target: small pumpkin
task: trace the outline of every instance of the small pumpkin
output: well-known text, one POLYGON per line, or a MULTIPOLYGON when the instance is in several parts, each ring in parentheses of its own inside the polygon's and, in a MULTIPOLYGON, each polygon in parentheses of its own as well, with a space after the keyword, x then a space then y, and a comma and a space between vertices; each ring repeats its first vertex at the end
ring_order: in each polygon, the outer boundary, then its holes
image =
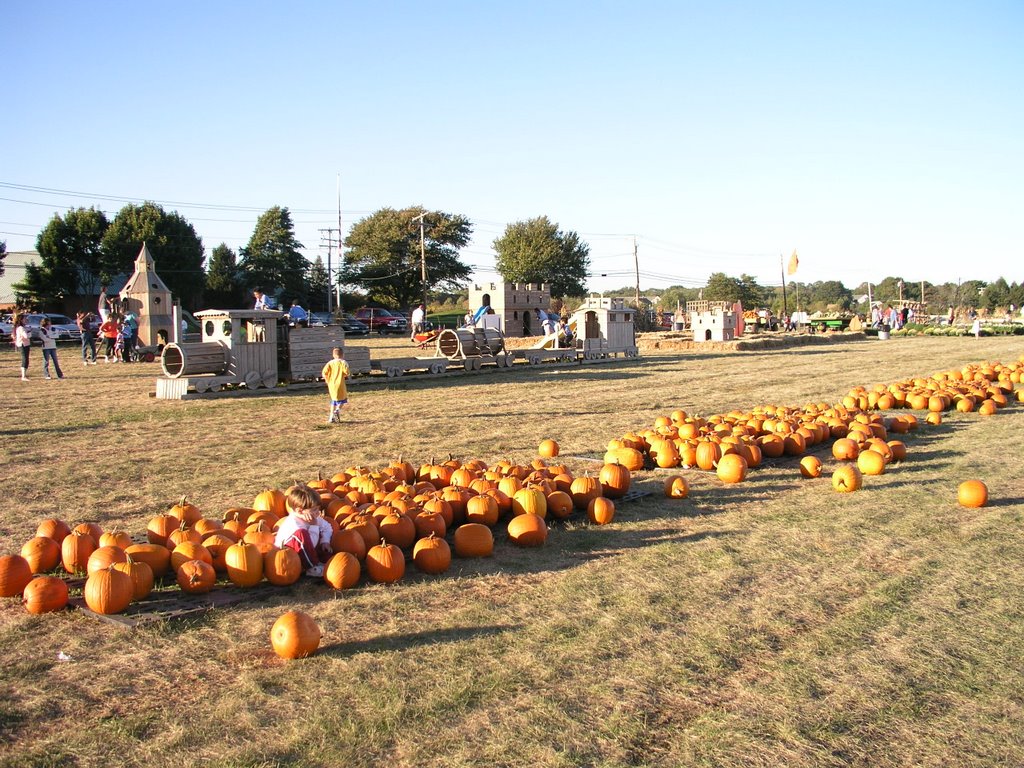
POLYGON ((152 517, 147 525, 147 538, 150 543, 167 546, 167 540, 169 535, 180 526, 181 521, 177 518, 169 514, 159 514, 152 517))
POLYGON ((560 448, 558 443, 553 439, 548 438, 541 441, 538 447, 538 456, 545 458, 553 458, 559 455, 560 448))
MULTIPOLYGON (((413 562, 421 572, 431 574, 439 574, 447 571, 451 563, 451 549, 446 540, 431 533, 427 538, 422 538, 416 542, 413 551, 413 562)), ((456 536, 460 530, 466 526, 461 526, 456 532, 456 536)))
POLYGON ((685 478, 679 475, 674 475, 669 477, 664 481, 663 488, 665 496, 669 498, 680 499, 686 499, 689 493, 689 487, 685 478))
POLYGON ((200 560, 208 564, 213 568, 213 557, 203 545, 192 542, 184 542, 176 547, 171 553, 170 558, 170 564, 172 569, 177 572, 183 563, 194 560, 200 560))
POLYGON ((32 614, 41 614, 61 610, 67 606, 69 596, 67 583, 61 578, 54 576, 39 576, 30 580, 23 590, 22 603, 28 612, 32 614))
POLYGON ((102 528, 96 522, 83 522, 75 526, 72 530, 72 533, 76 531, 87 534, 93 538, 93 541, 97 543, 103 534, 102 528))
POLYGON ((957 493, 958 503, 962 506, 970 508, 975 508, 984 507, 988 501, 988 490, 986 484, 980 480, 973 479, 964 481, 959 484, 957 493))
POLYGON ((303 572, 301 557, 295 551, 288 547, 280 548, 276 547, 269 552, 263 554, 263 570, 267 581, 276 586, 287 586, 296 582, 301 576, 303 572))
POLYGON ((871 449, 867 450, 861 451, 857 459, 857 468, 865 475, 870 475, 874 476, 884 474, 886 466, 885 459, 882 454, 871 449))
POLYGON ((113 531, 104 532, 100 537, 97 543, 99 547, 110 546, 115 546, 124 549, 133 544, 130 534, 122 530, 111 530, 113 531))
POLYGON ((592 500, 588 506, 588 517, 591 523, 598 525, 602 525, 610 523, 614 520, 615 512, 615 507, 614 503, 611 499, 603 497, 599 497, 592 500))
POLYGON ((564 519, 569 517, 574 510, 574 504, 570 495, 564 491, 558 490, 550 492, 547 496, 547 508, 552 517, 556 519, 564 519))
POLYGON ((592 499, 602 495, 602 485, 598 478, 592 477, 588 474, 584 474, 583 476, 577 477, 573 480, 570 486, 570 494, 573 500, 574 505, 577 510, 585 511, 589 503, 592 499))
POLYGON ((346 528, 342 528, 332 536, 331 544, 333 552, 348 552, 354 555, 360 561, 364 560, 367 552, 368 548, 362 535, 356 530, 346 528))
POLYGON ((382 539, 403 549, 411 548, 417 537, 416 527, 412 520, 404 514, 394 511, 383 518, 378 525, 378 530, 382 539))
POLYGON ((281 658, 290 659, 304 658, 314 653, 318 649, 322 636, 321 630, 313 619, 306 613, 291 609, 276 620, 270 632, 271 645, 275 653, 281 658))
POLYGON ((822 463, 816 456, 808 455, 801 458, 800 463, 800 472, 802 477, 809 478, 819 478, 822 472, 822 463))
POLYGON ((201 560, 190 560, 181 564, 177 571, 176 580, 183 591, 192 594, 202 594, 210 592, 216 584, 216 573, 211 563, 201 560))
POLYGON ((192 504, 187 502, 187 498, 184 494, 178 503, 171 507, 168 513, 176 518, 188 527, 191 527, 203 517, 202 513, 198 507, 192 504))

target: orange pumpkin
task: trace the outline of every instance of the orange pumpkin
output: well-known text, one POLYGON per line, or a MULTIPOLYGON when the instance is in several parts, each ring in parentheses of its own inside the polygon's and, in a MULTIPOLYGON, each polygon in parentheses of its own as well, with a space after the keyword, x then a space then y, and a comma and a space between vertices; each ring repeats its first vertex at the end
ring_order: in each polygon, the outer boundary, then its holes
POLYGON ((95 542, 91 535, 75 531, 64 539, 61 546, 63 566, 67 572, 72 574, 86 571, 89 557, 96 547, 95 542))
POLYGON ((202 560, 190 560, 181 564, 177 571, 176 580, 183 591, 192 594, 204 594, 210 592, 216 584, 216 572, 211 564, 202 560))
POLYGON ((958 487, 958 503, 962 506, 970 508, 977 508, 985 506, 988 501, 988 490, 986 484, 979 480, 973 479, 961 482, 958 487))
POLYGON ((21 594, 33 577, 33 572, 27 560, 19 555, 5 555, 0 557, 0 597, 10 597, 21 594))
POLYGON ((716 468, 717 475, 722 482, 728 484, 732 484, 741 482, 746 478, 747 468, 747 461, 741 454, 732 453, 721 457, 716 468))
MULTIPOLYGON (((628 467, 620 463, 605 463, 599 473, 599 479, 602 489, 602 496, 612 499, 623 498, 629 490, 631 482, 631 474, 628 467)), ((588 501, 588 510, 591 505, 588 501)))
POLYGON ((685 478, 679 475, 674 475, 667 478, 664 482, 663 487, 665 496, 669 498, 682 499, 687 498, 689 491, 689 487, 685 478))
POLYGON ((87 605, 92 611, 102 614, 110 614, 119 613, 126 609, 132 601, 134 593, 134 585, 131 578, 126 573, 116 570, 112 565, 104 569, 94 572, 87 578, 83 592, 84 599, 87 605))
POLYGON ((113 546, 104 546, 96 549, 91 553, 87 562, 87 573, 91 574, 96 571, 105 569, 116 563, 122 563, 127 561, 127 557, 123 549, 113 546))
POLYGON ((835 470, 832 476, 832 485, 835 491, 843 493, 853 492, 861 488, 862 480, 862 476, 860 471, 855 465, 850 464, 841 466, 835 470))
POLYGON ((492 555, 494 544, 492 531, 488 526, 478 523, 467 523, 456 529, 454 537, 455 554, 460 557, 486 557, 492 555))
POLYGON ((361 568, 359 560, 351 553, 342 551, 333 555, 324 569, 323 580, 336 590, 351 588, 357 584, 361 574, 361 568))
POLYGON ((132 581, 133 589, 133 600, 143 600, 151 593, 154 583, 153 571, 148 564, 142 561, 136 561, 126 554, 126 560, 114 563, 113 568, 128 575, 132 581))
POLYGON ((588 517, 591 523, 598 525, 602 525, 610 523, 614 520, 615 512, 615 506, 612 500, 604 497, 600 497, 592 500, 588 506, 588 517))
POLYGON ((53 570, 61 561, 61 547, 55 540, 45 536, 35 536, 23 545, 20 555, 25 558, 33 573, 42 573, 53 570))
POLYGON ((815 478, 820 477, 822 470, 822 466, 821 462, 817 457, 808 455, 803 457, 800 462, 800 471, 802 476, 806 478, 815 478))
POLYGON ((516 516, 511 519, 508 526, 508 536, 515 544, 525 547, 542 546, 546 540, 548 531, 545 520, 536 515, 530 513, 516 516))
POLYGON ((538 447, 538 455, 545 458, 551 458, 559 456, 559 445, 554 439, 543 439, 538 447))
POLYGON ((125 549, 125 553, 134 560, 144 562, 150 566, 155 578, 162 578, 170 569, 170 551, 164 546, 157 544, 134 544, 125 549))
MULTIPOLYGON (((264 554, 256 545, 242 541, 229 546, 224 554, 224 559, 227 576, 232 583, 243 588, 254 586, 263 580, 263 558, 264 554)), ((174 557, 172 552, 172 562, 174 557)))
POLYGON ((281 658, 290 659, 304 658, 314 653, 318 649, 322 636, 321 630, 309 615, 300 611, 290 610, 276 620, 270 632, 271 645, 275 653, 281 658))
POLYGON ((296 582, 301 576, 303 572, 301 559, 295 551, 289 548, 275 548, 263 555, 264 571, 267 581, 276 586, 287 586, 296 582))
POLYGON ((51 518, 42 521, 37 528, 36 535, 50 538, 60 545, 65 537, 70 534, 71 530, 67 523, 59 519, 51 518))
MULTIPOLYGON (((416 542, 413 552, 413 562, 421 572, 431 574, 439 574, 447 571, 451 563, 451 549, 446 540, 438 537, 432 533, 429 537, 423 538, 416 542)), ((456 537, 459 531, 463 526, 456 530, 456 537)), ((484 526, 489 533, 490 529, 484 526)))
POLYGON ((23 591, 22 603, 28 612, 34 614, 40 614, 60 610, 66 607, 69 597, 67 584, 64 580, 54 576, 39 576, 28 582, 23 591))
POLYGON ((405 572, 405 559, 401 549, 382 540, 380 544, 373 547, 368 551, 365 562, 368 574, 371 580, 380 583, 393 583, 401 579, 405 572))

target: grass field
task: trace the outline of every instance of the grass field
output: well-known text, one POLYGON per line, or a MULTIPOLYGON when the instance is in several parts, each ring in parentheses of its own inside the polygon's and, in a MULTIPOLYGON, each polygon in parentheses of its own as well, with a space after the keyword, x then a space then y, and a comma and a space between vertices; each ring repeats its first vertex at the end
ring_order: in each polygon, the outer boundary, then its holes
MULTIPOLYGON (((1021 450, 1024 406, 1012 405, 991 417, 957 413, 907 436, 908 459, 853 494, 834 494, 828 482, 834 463, 825 445, 812 449, 827 466, 822 479, 801 479, 795 457, 767 461, 744 483, 725 487, 712 474, 686 471, 693 491, 686 501, 667 500, 659 493, 619 507, 615 523, 598 528, 576 518, 554 526, 543 549, 514 549, 498 529, 493 558, 455 561, 447 575, 427 577, 410 568, 401 582, 337 592, 311 579, 196 618, 121 630, 71 611, 32 618, 15 598, 0 600, 0 766, 336 766, 340 765, 491 766, 1004 766, 1024 764, 1024 473, 1021 450), (282 662, 270 650, 267 633, 276 617, 290 606, 312 613, 325 633, 320 653, 302 662, 282 662), (987 481, 993 503, 975 511, 957 506, 956 486, 969 476, 987 481)), ((251 502, 257 492, 353 465, 383 466, 401 455, 418 467, 432 457, 531 460, 541 439, 555 437, 574 472, 593 467, 608 441, 678 408, 705 415, 767 403, 837 402, 852 386, 885 383, 983 360, 1015 361, 1023 351, 1019 338, 905 339, 762 353, 678 353, 601 366, 525 370, 354 390, 347 424, 327 427, 325 392, 168 403, 150 398, 159 365, 81 365, 74 349, 61 349, 67 381, 42 381, 35 349, 31 382, 19 382, 13 351, 0 351, 3 398, 0 554, 16 553, 46 516, 143 532, 148 519, 186 494, 211 518, 251 502)), ((659 490, 665 471, 637 472, 633 484, 659 490)))

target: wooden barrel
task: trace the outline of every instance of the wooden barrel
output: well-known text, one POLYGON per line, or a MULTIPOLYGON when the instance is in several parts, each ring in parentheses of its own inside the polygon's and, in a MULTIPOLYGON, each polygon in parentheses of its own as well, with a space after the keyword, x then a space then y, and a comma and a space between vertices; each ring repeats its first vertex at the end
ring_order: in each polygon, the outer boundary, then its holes
POLYGON ((436 343, 437 355, 446 357, 452 360, 478 355, 476 338, 473 329, 459 328, 461 329, 445 329, 439 333, 436 343))
POLYGON ((170 343, 165 346, 161 359, 161 367, 166 377, 178 378, 201 374, 221 374, 227 371, 229 359, 229 350, 222 342, 207 342, 205 343, 170 343))
POLYGON ((495 328, 476 328, 474 331, 477 353, 481 355, 496 355, 500 353, 504 350, 504 338, 502 332, 495 328))

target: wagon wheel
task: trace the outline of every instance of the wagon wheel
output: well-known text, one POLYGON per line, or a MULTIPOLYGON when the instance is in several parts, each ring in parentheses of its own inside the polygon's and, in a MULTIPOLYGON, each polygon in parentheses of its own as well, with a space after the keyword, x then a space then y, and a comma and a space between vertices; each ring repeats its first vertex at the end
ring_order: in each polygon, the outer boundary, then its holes
POLYGON ((209 381, 205 379, 199 378, 194 381, 195 388, 197 393, 205 393, 209 389, 210 383, 209 381))
POLYGON ((386 368, 386 373, 387 377, 392 378, 396 378, 401 377, 403 373, 402 369, 394 366, 386 368))
POLYGON ((539 365, 540 361, 540 357, 537 355, 533 355, 528 358, 529 365, 539 365))
POLYGON ((267 388, 274 388, 277 384, 277 372, 273 370, 267 370, 263 372, 262 379, 262 385, 267 388))
POLYGON ((155 356, 153 352, 149 351, 144 354, 144 362, 151 363, 155 361, 155 356))
POLYGON ((222 384, 215 382, 210 382, 208 385, 208 391, 212 393, 219 392, 222 388, 222 384))
POLYGON ((259 385, 261 381, 261 375, 256 371, 248 371, 244 377, 244 381, 248 389, 256 389, 259 385))
POLYGON ((438 375, 444 372, 446 367, 444 363, 438 362, 434 362, 429 367, 429 372, 434 375, 438 375))

